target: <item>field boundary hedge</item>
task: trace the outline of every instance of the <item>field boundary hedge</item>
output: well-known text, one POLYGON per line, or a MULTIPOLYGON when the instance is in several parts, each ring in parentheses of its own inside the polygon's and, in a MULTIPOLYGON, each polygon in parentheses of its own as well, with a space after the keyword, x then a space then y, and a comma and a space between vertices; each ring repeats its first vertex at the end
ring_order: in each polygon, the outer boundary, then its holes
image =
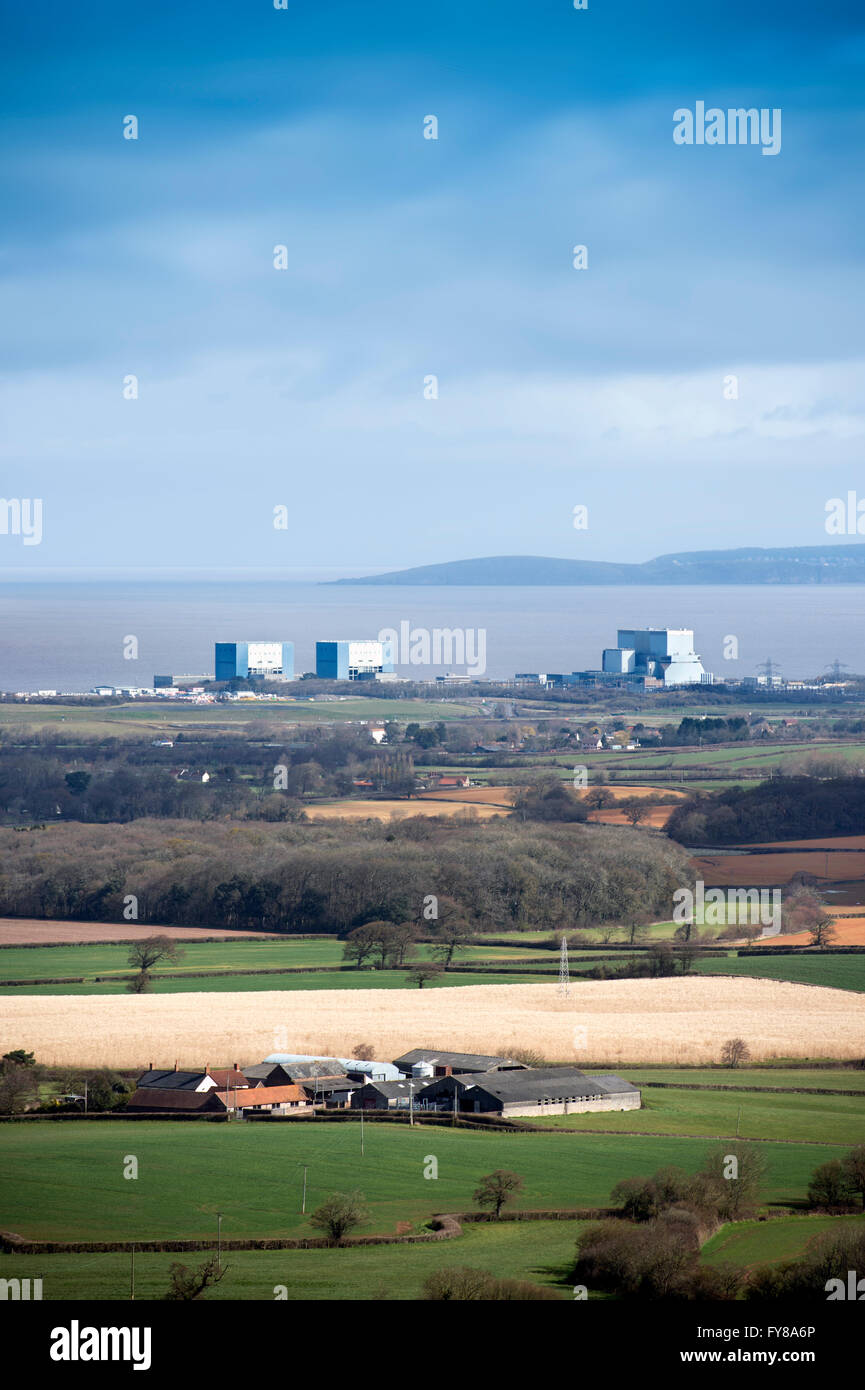
MULTIPOLYGON (((317 1249, 432 1242, 454 1238, 462 1234, 460 1219, 450 1215, 433 1217, 439 1228, 426 1232, 413 1234, 346 1237, 340 1243, 324 1237, 221 1239, 222 1251, 317 1249)), ((41 1241, 30 1240, 13 1232, 0 1231, 0 1252, 7 1254, 118 1253, 135 1251, 139 1253, 191 1252, 213 1250, 215 1242, 211 1239, 89 1242, 41 1241)))
POLYGON ((767 957, 771 958, 777 955, 796 955, 803 954, 817 958, 833 954, 865 954, 865 946, 853 945, 829 946, 818 948, 808 945, 791 945, 786 946, 758 947, 737 948, 736 953, 740 957, 753 956, 767 957))
POLYGON ((712 1091, 759 1094, 821 1095, 855 1097, 865 1100, 865 1090, 845 1090, 829 1088, 757 1086, 722 1084, 652 1081, 644 1081, 640 1083, 642 1087, 678 1089, 693 1091, 712 1091))

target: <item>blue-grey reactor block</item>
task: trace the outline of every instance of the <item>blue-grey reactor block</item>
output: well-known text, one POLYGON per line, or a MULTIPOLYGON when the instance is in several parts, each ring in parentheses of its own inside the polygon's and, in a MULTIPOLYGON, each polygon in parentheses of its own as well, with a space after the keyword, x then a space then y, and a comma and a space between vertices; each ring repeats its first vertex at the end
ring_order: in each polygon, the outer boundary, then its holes
POLYGON ((393 660, 389 645, 373 639, 316 641, 316 674, 320 679, 335 680, 357 680, 374 679, 394 672, 393 660))
POLYGON ((215 647, 215 680, 228 681, 238 678, 252 678, 294 680, 294 642, 249 641, 245 642, 216 642, 215 647))

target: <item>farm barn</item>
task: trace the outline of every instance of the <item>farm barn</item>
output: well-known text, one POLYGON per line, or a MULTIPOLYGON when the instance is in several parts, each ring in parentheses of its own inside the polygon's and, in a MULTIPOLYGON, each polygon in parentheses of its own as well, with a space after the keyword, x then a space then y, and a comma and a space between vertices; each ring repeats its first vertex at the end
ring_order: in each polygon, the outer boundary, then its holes
POLYGON ((526 1070, 525 1064, 510 1058, 473 1054, 441 1051, 419 1048, 415 1048, 394 1060, 394 1065, 403 1075, 424 1076, 442 1076, 454 1074, 482 1073, 515 1069, 526 1070))
POLYGON ((640 1090, 618 1076, 589 1076, 572 1068, 541 1068, 518 1071, 499 1071, 469 1075, 450 1075, 436 1079, 419 1090, 416 1099, 419 1108, 453 1111, 455 1096, 457 1109, 463 1113, 484 1113, 509 1118, 538 1115, 638 1109, 642 1106, 640 1090))

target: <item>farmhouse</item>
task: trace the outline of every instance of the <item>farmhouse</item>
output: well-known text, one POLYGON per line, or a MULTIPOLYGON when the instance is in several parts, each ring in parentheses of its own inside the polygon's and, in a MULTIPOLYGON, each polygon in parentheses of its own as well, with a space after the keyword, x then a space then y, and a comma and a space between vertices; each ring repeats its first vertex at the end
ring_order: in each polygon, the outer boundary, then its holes
POLYGON ((219 1091, 249 1088, 250 1083, 236 1062, 233 1067, 213 1069, 209 1071, 209 1075, 215 1080, 219 1091))
POLYGON ((513 1059, 500 1057, 439 1051, 417 1048, 394 1060, 394 1065, 403 1075, 428 1076, 443 1076, 453 1074, 483 1073, 518 1069, 525 1070, 525 1064, 513 1059))
POLYGON ((638 1109, 642 1103, 640 1090, 618 1076, 591 1077, 573 1068, 555 1067, 444 1076, 427 1084, 417 1094, 415 1101, 419 1109, 428 1109, 497 1115, 506 1118, 536 1115, 638 1109))

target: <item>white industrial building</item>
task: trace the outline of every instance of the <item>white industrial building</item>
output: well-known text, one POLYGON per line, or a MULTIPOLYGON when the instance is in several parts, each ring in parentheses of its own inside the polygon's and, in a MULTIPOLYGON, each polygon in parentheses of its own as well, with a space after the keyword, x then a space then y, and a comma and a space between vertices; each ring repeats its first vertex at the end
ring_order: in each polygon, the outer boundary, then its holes
POLYGON ((604 649, 602 659, 602 674, 616 677, 631 676, 671 686, 712 683, 714 677, 705 670, 699 657, 694 650, 694 635, 691 629, 619 629, 617 647, 604 649))

